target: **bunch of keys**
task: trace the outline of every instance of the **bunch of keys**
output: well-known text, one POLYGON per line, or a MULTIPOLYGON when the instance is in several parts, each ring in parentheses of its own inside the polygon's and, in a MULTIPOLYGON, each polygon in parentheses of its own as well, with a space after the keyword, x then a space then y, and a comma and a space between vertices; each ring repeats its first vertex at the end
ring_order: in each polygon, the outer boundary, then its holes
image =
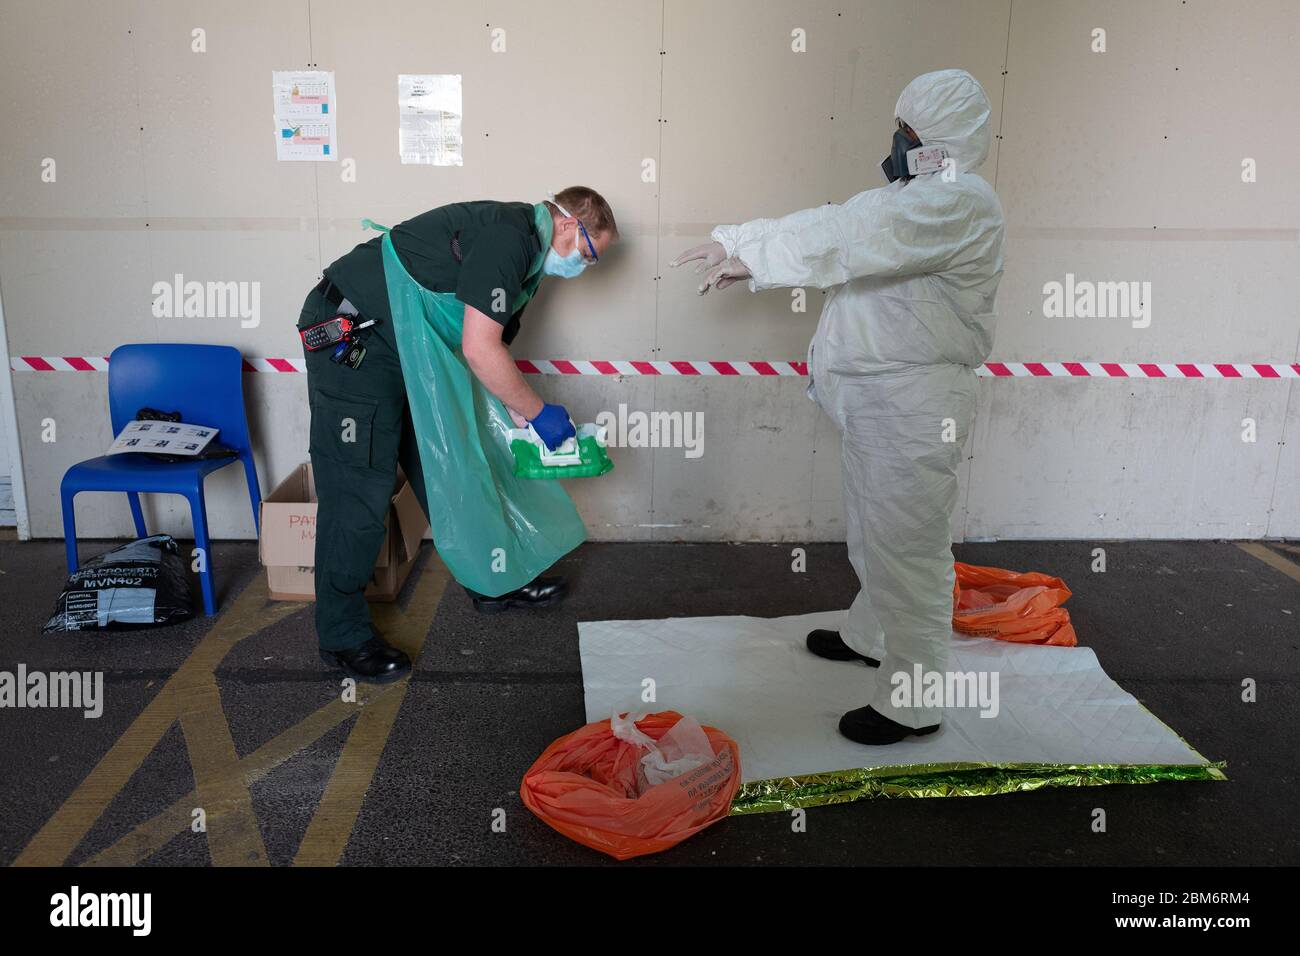
POLYGON ((349 337, 338 343, 330 357, 332 362, 344 365, 352 369, 357 369, 363 361, 367 351, 365 346, 359 341, 349 337))

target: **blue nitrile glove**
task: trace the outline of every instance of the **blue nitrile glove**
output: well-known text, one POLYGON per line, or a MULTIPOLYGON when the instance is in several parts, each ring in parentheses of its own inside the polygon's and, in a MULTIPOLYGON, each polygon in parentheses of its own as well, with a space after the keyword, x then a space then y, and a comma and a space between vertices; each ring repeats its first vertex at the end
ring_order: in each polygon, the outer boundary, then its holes
POLYGON ((575 435, 576 431, 565 408, 560 405, 544 404, 543 409, 529 422, 550 451, 554 451, 567 439, 575 435))

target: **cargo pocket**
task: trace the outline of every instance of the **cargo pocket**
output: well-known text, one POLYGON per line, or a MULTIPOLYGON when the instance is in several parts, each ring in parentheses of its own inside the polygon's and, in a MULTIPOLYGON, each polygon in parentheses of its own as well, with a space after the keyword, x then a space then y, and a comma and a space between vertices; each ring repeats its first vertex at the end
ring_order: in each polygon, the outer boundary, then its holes
POLYGON ((310 437, 310 453, 349 467, 370 468, 372 461, 372 438, 373 424, 378 402, 339 397, 318 390, 313 398, 310 437))

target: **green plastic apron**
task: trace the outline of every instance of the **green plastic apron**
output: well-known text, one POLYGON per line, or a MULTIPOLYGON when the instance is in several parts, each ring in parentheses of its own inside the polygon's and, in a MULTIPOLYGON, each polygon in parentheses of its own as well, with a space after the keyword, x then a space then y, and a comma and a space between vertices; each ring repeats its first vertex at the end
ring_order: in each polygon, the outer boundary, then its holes
MULTIPOLYGON (((457 581, 471 590, 495 597, 526 585, 585 539, 585 528, 570 498, 558 483, 517 478, 507 436, 513 425, 502 402, 486 390, 469 370, 461 350, 464 304, 451 293, 432 293, 413 280, 395 252, 389 231, 364 219, 364 224, 383 231, 383 263, 396 341, 426 486, 430 522, 435 548, 457 581)), ((544 206, 538 206, 537 221, 544 246, 514 307, 514 312, 526 303, 541 282, 541 263, 551 235, 551 217, 544 206)))

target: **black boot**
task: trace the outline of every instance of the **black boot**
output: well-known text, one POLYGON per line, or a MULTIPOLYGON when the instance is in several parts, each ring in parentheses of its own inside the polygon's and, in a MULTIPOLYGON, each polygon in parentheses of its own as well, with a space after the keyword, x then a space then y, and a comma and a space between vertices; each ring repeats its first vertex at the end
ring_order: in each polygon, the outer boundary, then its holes
POLYGON ((918 728, 910 728, 883 716, 868 705, 846 713, 842 717, 839 723, 839 730, 842 735, 860 744, 878 746, 896 743, 911 735, 922 736, 933 733, 939 729, 939 724, 918 728))
POLYGON ((837 661, 846 661, 859 660, 874 668, 880 667, 880 661, 868 656, 860 654, 848 646, 836 631, 818 629, 808 633, 806 641, 807 647, 812 653, 820 657, 837 661))
POLYGON ((376 683, 388 683, 399 679, 411 671, 411 661, 404 652, 389 645, 376 635, 358 647, 340 650, 320 649, 320 658, 326 663, 342 669, 347 675, 361 681, 376 683))
POLYGON ((466 593, 471 597, 475 609, 481 613, 490 614, 499 613, 513 607, 534 608, 546 607, 559 602, 567 593, 567 584, 562 577, 540 577, 518 589, 496 597, 490 597, 466 588, 466 593))

